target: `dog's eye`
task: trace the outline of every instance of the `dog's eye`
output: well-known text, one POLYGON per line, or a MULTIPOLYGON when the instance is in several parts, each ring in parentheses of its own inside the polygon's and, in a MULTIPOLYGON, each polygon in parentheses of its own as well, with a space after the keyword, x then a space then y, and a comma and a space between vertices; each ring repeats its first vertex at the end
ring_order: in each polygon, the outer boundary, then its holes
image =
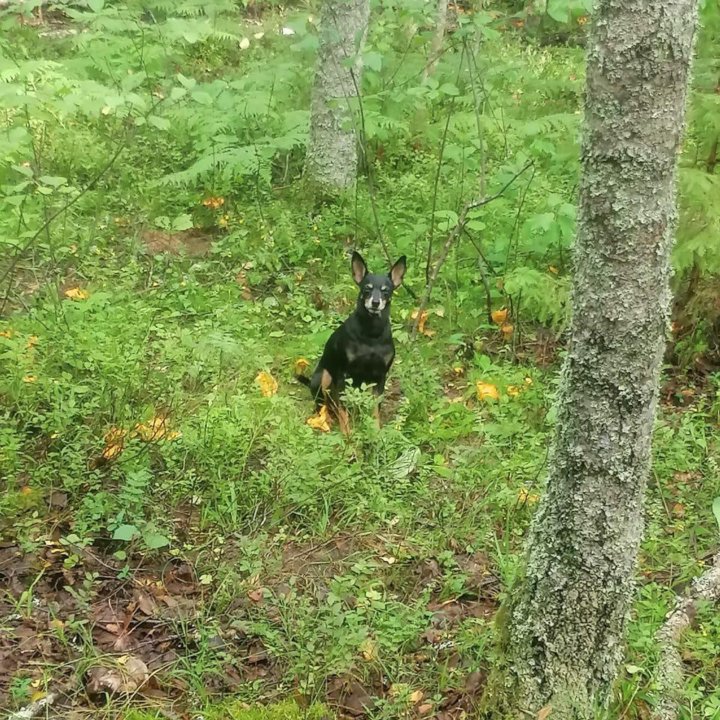
POLYGON ((369 284, 365 286, 365 290, 369 291, 372 290, 372 286, 373 285, 369 284))
POLYGON ((389 289, 385 286, 384 285, 381 289, 382 292, 387 292, 388 290, 389 289))

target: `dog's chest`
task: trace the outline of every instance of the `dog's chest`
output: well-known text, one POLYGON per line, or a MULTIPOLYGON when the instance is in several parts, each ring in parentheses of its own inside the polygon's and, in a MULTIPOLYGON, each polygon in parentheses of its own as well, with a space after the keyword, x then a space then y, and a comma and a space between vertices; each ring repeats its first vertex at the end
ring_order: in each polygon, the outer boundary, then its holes
POLYGON ((385 374, 394 356, 394 347, 392 343, 384 343, 372 344, 355 341, 350 341, 346 347, 346 352, 349 374, 354 377, 373 379, 385 374))

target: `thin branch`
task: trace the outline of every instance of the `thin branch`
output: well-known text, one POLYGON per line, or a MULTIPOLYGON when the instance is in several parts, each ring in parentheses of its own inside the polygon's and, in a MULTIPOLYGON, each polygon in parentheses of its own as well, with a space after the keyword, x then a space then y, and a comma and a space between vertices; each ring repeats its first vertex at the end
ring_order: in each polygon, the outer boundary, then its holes
MULTIPOLYGON (((90 181, 87 185, 52 214, 48 216, 39 228, 15 254, 7 268, 0 277, 0 285, 13 273, 19 261, 34 244, 37 239, 48 229, 54 221, 68 209, 74 205, 86 194, 95 187, 102 178, 113 166, 123 151, 127 146, 136 128, 131 128, 125 132, 115 151, 108 161, 90 181)), ((149 109, 143 117, 147 119, 161 105, 165 102, 165 98, 159 98, 149 109)), ((0 314, 4 313, 11 291, 9 282, 5 295, 0 306, 0 314)))
POLYGON ((461 211, 457 222, 447 236, 439 257, 433 268, 422 296, 411 335, 412 339, 416 337, 421 317, 429 302, 432 291, 441 269, 446 260, 452 246, 463 231, 468 220, 468 215, 471 211, 487 205, 502 196, 505 192, 515 181, 521 175, 534 164, 530 160, 523 168, 514 174, 499 191, 491 196, 474 200, 467 202, 461 211))
POLYGON ((482 85, 483 99, 482 104, 478 96, 476 84, 476 74, 473 73, 473 67, 475 64, 475 59, 471 49, 467 46, 467 40, 463 39, 464 46, 468 57, 468 69, 470 77, 470 82, 473 94, 476 123, 480 155, 480 168, 479 191, 481 196, 484 196, 486 191, 486 178, 487 172, 484 133, 482 127, 482 105, 487 97, 486 89, 482 85))
POLYGON ((532 172, 528 181, 521 194, 511 235, 506 252, 504 272, 507 272, 510 260, 510 256, 514 245, 515 249, 514 261, 517 262, 517 249, 519 244, 520 224, 520 220, 526 197, 535 176, 535 168, 533 167, 532 172))
POLYGON ((488 262, 481 248, 469 232, 465 226, 462 230, 476 249, 480 257, 481 261, 479 268, 486 296, 486 304, 487 320, 488 324, 492 325, 492 300, 491 291, 485 268, 486 267, 492 271, 492 267, 488 262))
POLYGON ((442 137, 436 174, 434 180, 433 196, 431 214, 431 222, 426 259, 425 270, 425 277, 426 285, 429 281, 431 268, 435 225, 435 219, 440 175, 441 175, 444 153, 449 127, 450 121, 454 107, 454 98, 451 98, 450 108, 449 108, 442 137))
MULTIPOLYGON (((492 103, 491 97, 486 88, 481 82, 483 93, 483 102, 487 110, 487 114, 494 123, 498 132, 504 136, 504 152, 507 156, 507 144, 508 146, 506 127, 499 121, 492 103)), ((476 55, 471 47, 467 45, 469 56, 474 68, 474 74, 480 81, 481 73, 477 61, 476 55)))
POLYGON ((389 263, 393 262, 390 252, 384 237, 382 226, 379 217, 376 201, 376 193, 373 173, 374 169, 368 155, 367 148, 367 143, 366 126, 363 101, 358 81, 353 68, 350 68, 350 75, 356 92, 360 122, 360 126, 358 136, 358 143, 364 159, 367 173, 368 192, 373 218, 376 228, 376 233, 384 254, 389 263))
MULTIPOLYGON (((435 221, 440 176, 441 176, 445 148, 448 134, 450 121, 453 115, 455 99, 452 96, 442 136, 437 168, 434 180, 430 230, 428 244, 425 269, 425 281, 427 286, 430 280, 432 257, 434 241, 435 221)), ((457 75, 457 82, 459 82, 464 56, 464 47, 457 75)))
POLYGON ((409 39, 407 44, 394 71, 387 81, 383 83, 383 89, 391 89, 395 78, 400 70, 403 66, 404 62, 410 51, 418 31, 416 27, 412 35, 409 39))

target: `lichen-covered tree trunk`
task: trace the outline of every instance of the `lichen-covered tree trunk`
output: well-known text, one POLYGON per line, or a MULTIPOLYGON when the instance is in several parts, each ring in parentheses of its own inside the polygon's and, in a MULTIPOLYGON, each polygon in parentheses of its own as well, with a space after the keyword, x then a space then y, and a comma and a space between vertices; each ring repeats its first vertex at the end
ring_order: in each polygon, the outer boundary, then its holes
POLYGON ((538 717, 537 712, 552 705, 551 720, 591 718, 594 706, 606 701, 623 655, 626 621, 632 598, 635 562, 643 530, 643 504, 669 305, 670 254, 676 222, 676 164, 681 140, 698 0, 597 0, 588 53, 584 133, 570 343, 559 390, 557 423, 547 489, 530 531, 524 583, 511 606, 506 637, 509 675, 504 715, 515 718, 538 717))
POLYGON ((360 86, 362 66, 357 60, 364 44, 369 20, 369 0, 324 0, 320 21, 320 41, 311 104, 311 126, 305 166, 305 175, 310 184, 330 194, 349 188, 356 181, 358 158, 358 120, 353 116, 360 86))
POLYGON ((448 6, 448 0, 437 0, 437 4, 436 25, 430 50, 429 57, 423 72, 423 80, 426 80, 433 72, 442 52, 443 43, 447 26, 448 6))

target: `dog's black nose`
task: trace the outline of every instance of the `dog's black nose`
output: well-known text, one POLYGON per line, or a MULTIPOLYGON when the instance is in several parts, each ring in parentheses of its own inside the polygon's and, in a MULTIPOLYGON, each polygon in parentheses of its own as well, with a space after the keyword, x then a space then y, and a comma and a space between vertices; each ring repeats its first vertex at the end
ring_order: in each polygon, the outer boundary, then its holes
POLYGON ((373 308, 378 308, 380 305, 380 300, 373 299, 371 302, 373 308))

